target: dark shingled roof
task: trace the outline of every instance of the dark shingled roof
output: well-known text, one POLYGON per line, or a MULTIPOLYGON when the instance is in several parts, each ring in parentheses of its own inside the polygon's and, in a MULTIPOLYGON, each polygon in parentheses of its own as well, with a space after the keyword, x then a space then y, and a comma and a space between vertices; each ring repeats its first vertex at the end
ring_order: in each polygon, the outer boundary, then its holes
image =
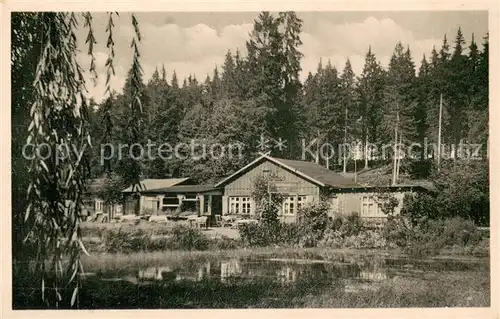
POLYGON ((271 157, 276 161, 281 163, 293 169, 298 172, 324 184, 331 187, 350 187, 359 186, 354 180, 344 176, 340 173, 336 173, 314 162, 301 161, 297 160, 291 160, 271 157))
POLYGON ((170 187, 154 189, 149 191, 150 192, 159 193, 201 193, 215 191, 220 190, 220 188, 215 188, 213 184, 208 184, 206 185, 175 185, 170 187))
POLYGON ((106 179, 104 178, 97 178, 88 182, 86 192, 90 194, 96 194, 104 190, 106 179))

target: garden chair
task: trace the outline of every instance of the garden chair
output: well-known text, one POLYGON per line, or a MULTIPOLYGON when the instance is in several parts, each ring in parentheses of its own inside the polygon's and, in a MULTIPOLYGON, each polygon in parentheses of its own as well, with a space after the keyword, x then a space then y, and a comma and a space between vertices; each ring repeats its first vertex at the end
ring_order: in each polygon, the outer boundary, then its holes
POLYGON ((222 215, 215 215, 215 227, 224 227, 222 226, 224 222, 221 216, 222 215))
POLYGON ((207 216, 201 216, 203 217, 199 217, 195 220, 196 226, 197 228, 201 228, 206 227, 207 223, 207 218, 208 220, 207 216))
POLYGON ((221 227, 228 227, 226 226, 232 227, 234 222, 236 219, 236 217, 232 215, 224 215, 220 217, 222 221, 221 223, 221 227))

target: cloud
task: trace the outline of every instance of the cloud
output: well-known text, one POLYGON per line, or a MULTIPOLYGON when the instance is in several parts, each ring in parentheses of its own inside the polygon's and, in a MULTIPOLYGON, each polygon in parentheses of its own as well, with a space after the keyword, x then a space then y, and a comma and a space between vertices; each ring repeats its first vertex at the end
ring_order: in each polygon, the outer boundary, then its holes
POLYGON ((328 21, 319 21, 313 30, 302 35, 303 43, 301 50, 304 55, 302 78, 305 78, 309 71, 315 71, 321 57, 325 64, 328 59, 340 72, 343 68, 347 57, 349 57, 354 71, 358 76, 361 72, 364 64, 364 58, 370 46, 383 66, 387 67, 389 61, 397 42, 401 41, 405 46, 409 45, 412 53, 412 57, 418 68, 423 54, 429 57, 433 45, 440 46, 441 39, 416 39, 411 31, 403 28, 390 19, 377 19, 370 17, 361 22, 337 25, 328 21))
MULTIPOLYGON (((206 75, 212 73, 216 64, 221 68, 227 50, 235 51, 237 47, 245 55, 245 43, 252 28, 252 24, 235 24, 227 25, 217 30, 205 24, 199 24, 188 27, 184 27, 171 23, 160 25, 149 24, 144 20, 140 27, 143 38, 140 44, 141 61, 144 71, 144 79, 148 81, 156 68, 165 65, 169 79, 175 69, 180 81, 191 74, 195 74, 199 81, 204 81, 206 75)), ((364 63, 364 58, 369 46, 383 65, 387 66, 390 57, 397 42, 401 41, 405 46, 409 45, 412 52, 412 57, 418 68, 423 54, 429 56, 433 46, 440 47, 441 39, 417 39, 411 31, 403 28, 390 19, 378 19, 370 17, 363 21, 336 25, 334 21, 317 21, 308 31, 301 34, 303 45, 299 48, 303 54, 301 79, 305 79, 309 71, 314 72, 321 57, 325 65, 328 59, 341 72, 348 56, 357 76, 361 73, 364 63)), ((120 91, 125 81, 127 71, 130 67, 133 53, 130 47, 130 42, 134 35, 134 31, 129 23, 117 22, 115 33, 115 44, 116 57, 115 61, 116 75, 111 82, 112 88, 120 91)), ((106 49, 101 42, 100 51, 96 52, 97 70, 100 75, 100 84, 95 88, 88 88, 97 100, 101 101, 106 77, 105 63, 107 56, 106 49)), ((82 53, 79 57, 88 66, 88 57, 82 53)))

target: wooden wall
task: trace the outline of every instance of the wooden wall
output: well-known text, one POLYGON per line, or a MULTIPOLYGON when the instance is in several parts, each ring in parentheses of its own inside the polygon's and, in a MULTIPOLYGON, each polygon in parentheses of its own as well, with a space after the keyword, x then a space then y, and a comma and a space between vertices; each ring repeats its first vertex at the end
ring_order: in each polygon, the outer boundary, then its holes
MULTIPOLYGON (((338 213, 346 215, 354 212, 358 213, 362 217, 388 217, 379 209, 377 214, 368 216, 362 214, 362 196, 369 196, 376 197, 377 193, 371 192, 365 191, 367 192, 347 192, 337 193, 336 195, 338 198, 338 213)), ((398 205, 395 209, 395 214, 399 214, 401 210, 404 196, 406 192, 400 191, 390 193, 399 201, 398 205)))
POLYGON ((271 174, 279 176, 283 182, 293 182, 298 184, 298 195, 319 195, 319 187, 299 176, 288 171, 273 163, 268 161, 264 161, 249 171, 225 186, 224 196, 241 196, 250 195, 252 191, 254 181, 259 175, 263 175, 266 170, 271 174))
MULTIPOLYGON (((224 188, 224 195, 222 198, 222 213, 225 214, 228 212, 229 204, 229 197, 234 196, 250 197, 253 190, 253 183, 258 176, 266 174, 277 176, 284 182, 292 182, 297 184, 298 196, 307 196, 307 201, 310 202, 319 200, 319 187, 312 183, 297 175, 292 173, 273 163, 268 161, 264 161, 226 185, 224 188)), ((252 199, 251 202, 252 212, 255 208, 255 203, 252 199)))

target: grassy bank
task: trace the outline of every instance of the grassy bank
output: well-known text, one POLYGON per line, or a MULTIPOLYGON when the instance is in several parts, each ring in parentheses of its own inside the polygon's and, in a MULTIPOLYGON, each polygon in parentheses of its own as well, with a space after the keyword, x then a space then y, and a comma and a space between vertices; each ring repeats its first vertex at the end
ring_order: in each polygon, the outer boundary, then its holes
POLYGON ((484 274, 479 273, 461 274, 444 274, 431 279, 398 278, 380 285, 371 291, 345 292, 346 283, 342 280, 335 281, 328 284, 320 283, 309 284, 304 282, 291 286, 285 286, 269 281, 262 280, 255 282, 233 281, 229 283, 206 281, 195 283, 186 281, 174 284, 170 283, 162 285, 138 286, 125 282, 87 284, 82 291, 83 299, 80 304, 82 308, 225 308, 351 308, 386 307, 489 307, 489 283, 484 274), (125 303, 123 297, 127 296, 125 303))

